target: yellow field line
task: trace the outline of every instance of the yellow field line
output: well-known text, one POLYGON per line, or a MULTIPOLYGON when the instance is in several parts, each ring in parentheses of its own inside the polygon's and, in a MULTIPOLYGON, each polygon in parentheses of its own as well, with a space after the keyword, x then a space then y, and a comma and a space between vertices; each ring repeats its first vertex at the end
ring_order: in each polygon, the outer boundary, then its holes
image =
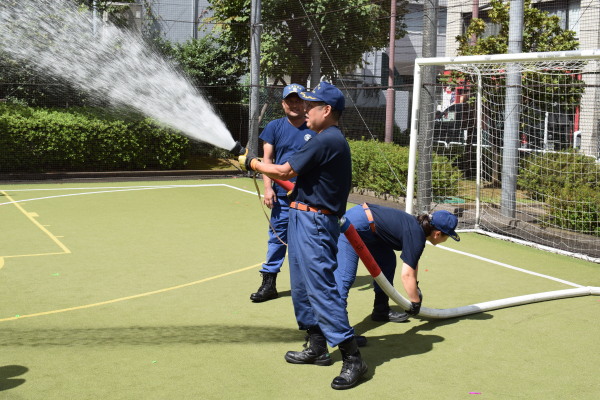
POLYGON ((1 191, 2 194, 13 203, 13 205, 19 209, 28 219, 48 236, 53 241, 63 250, 64 254, 70 254, 71 252, 62 242, 42 225, 33 217, 38 215, 34 213, 30 213, 23 209, 19 203, 15 202, 13 198, 4 191, 1 191))
POLYGON ((12 258, 31 257, 43 256, 56 255, 63 255, 66 253, 62 252, 54 252, 50 253, 46 253, 30 254, 26 254, 10 255, 0 256, 3 258, 12 258))
POLYGON ((96 303, 73 307, 62 309, 17 316, 0 319, 0 322, 15 320, 25 318, 35 317, 48 315, 66 312, 85 309, 124 301, 144 297, 162 293, 195 285, 224 277, 255 268, 262 265, 262 261, 261 263, 233 271, 188 283, 135 295, 114 299, 96 303))

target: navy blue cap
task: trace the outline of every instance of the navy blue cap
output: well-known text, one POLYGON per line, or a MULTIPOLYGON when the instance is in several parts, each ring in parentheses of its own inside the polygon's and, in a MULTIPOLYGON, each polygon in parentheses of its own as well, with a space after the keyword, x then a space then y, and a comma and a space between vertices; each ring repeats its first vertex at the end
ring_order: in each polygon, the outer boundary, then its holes
POLYGON ((336 110, 343 111, 345 107, 345 100, 344 96, 340 90, 332 84, 325 81, 321 81, 310 93, 305 91, 300 93, 300 98, 307 101, 317 101, 324 102, 329 105, 336 110))
POLYGON ((302 92, 306 91, 306 89, 304 86, 297 84, 293 83, 288 85, 283 89, 283 93, 282 98, 283 99, 287 98, 290 94, 295 93, 298 95, 302 92))
POLYGON ((458 218, 453 214, 445 210, 438 210, 432 214, 431 224, 438 230, 449 236, 456 241, 460 241, 460 236, 454 231, 458 224, 458 218))

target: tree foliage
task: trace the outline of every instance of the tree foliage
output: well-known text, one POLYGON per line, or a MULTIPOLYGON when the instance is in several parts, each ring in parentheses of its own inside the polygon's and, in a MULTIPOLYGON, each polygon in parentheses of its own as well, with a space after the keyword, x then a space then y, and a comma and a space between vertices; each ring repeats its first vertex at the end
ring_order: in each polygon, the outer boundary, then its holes
MULTIPOLYGON (((540 10, 531 6, 531 0, 524 0, 524 15, 522 49, 523 53, 534 52, 567 51, 577 49, 579 45, 575 32, 561 28, 559 17, 551 15, 546 11, 540 10)), ((490 0, 489 23, 495 24, 500 28, 497 35, 483 36, 487 25, 482 18, 475 18, 471 22, 465 33, 456 37, 459 44, 458 54, 462 56, 492 54, 505 54, 508 50, 509 18, 509 2, 505 0, 490 0), (476 37, 475 43, 470 39, 476 37)), ((544 87, 547 100, 537 102, 546 105, 547 109, 531 111, 535 114, 544 111, 553 111, 556 102, 566 105, 562 112, 572 111, 573 107, 579 104, 583 88, 576 74, 566 71, 562 74, 556 73, 552 75, 533 72, 524 72, 522 76, 523 94, 524 99, 539 97, 540 85, 544 87), (565 93, 565 86, 570 89, 565 93)), ((488 82, 490 78, 484 78, 484 84, 494 84, 502 88, 505 83, 504 78, 494 78, 495 82, 488 82)), ((459 74, 453 74, 450 79, 455 81, 466 78, 459 74)), ((525 117, 536 118, 530 115, 525 117)))
MULTIPOLYGON (((547 12, 531 6, 531 0, 524 0, 524 15, 522 52, 539 52, 576 50, 579 45, 574 31, 561 29, 559 17, 551 15, 547 12)), ((474 18, 464 34, 455 37, 459 44, 458 54, 462 56, 471 55, 496 54, 507 54, 508 46, 509 20, 509 2, 505 0, 491 0, 489 4, 492 9, 487 13, 491 23, 498 25, 500 29, 499 34, 483 37, 487 24, 482 18, 474 18), (471 39, 474 34, 476 38, 475 44, 471 43, 471 39)))
POLYGON ((182 68, 194 85, 203 89, 213 102, 226 102, 239 101, 241 93, 238 87, 241 72, 237 67, 237 63, 226 50, 218 44, 213 36, 208 35, 199 39, 193 39, 181 44, 172 44, 165 42, 161 50, 182 68))
MULTIPOLYGON (((521 111, 520 132, 539 130, 532 121, 540 121, 544 112, 572 113, 579 104, 584 89, 577 75, 571 71, 551 74, 529 71, 524 71, 521 76, 521 101, 523 106, 521 111), (561 104, 561 108, 557 109, 556 103, 561 104), (565 87, 569 88, 565 94, 565 87)), ((488 23, 480 18, 474 18, 464 34, 455 37, 459 44, 457 52, 459 56, 497 54, 507 54, 510 18, 508 0, 489 0, 488 23), (488 24, 495 24, 499 29, 498 34, 486 36, 485 32, 488 24)), ((551 16, 548 12, 532 7, 531 0, 524 0, 524 14, 522 44, 522 53, 577 50, 579 44, 574 31, 561 28, 559 16, 551 16)), ((502 76, 483 76, 482 85, 494 88, 496 98, 504 98, 506 90, 506 78, 502 76)), ((495 133, 490 136, 494 145, 493 152, 499 151, 503 138, 503 127, 500 123, 498 126, 489 126, 488 130, 495 133)), ((504 114, 504 104, 485 97, 481 98, 490 113, 500 116, 504 114)), ((450 76, 442 79, 447 81, 462 82, 466 85, 473 87, 472 76, 454 72, 450 76)), ((494 171, 492 174, 496 179, 500 171, 494 171)), ((476 96, 472 96, 468 101, 474 101, 476 96)))
MULTIPOLYGON (((369 0, 263 0, 261 11, 262 28, 261 41, 261 75, 279 78, 290 75, 293 82, 306 83, 311 70, 311 47, 317 41, 321 46, 321 75, 335 77, 358 66, 365 52, 386 47, 389 41, 390 0, 375 1, 369 0), (314 40, 315 30, 319 41, 314 40)), ((204 21, 207 26, 213 26, 221 44, 235 58, 240 61, 238 68, 247 72, 250 55, 250 0, 214 0, 210 8, 214 15, 204 21)), ((397 24, 396 38, 404 35, 403 24, 397 24)), ((403 15, 403 8, 398 6, 398 15, 403 15)))

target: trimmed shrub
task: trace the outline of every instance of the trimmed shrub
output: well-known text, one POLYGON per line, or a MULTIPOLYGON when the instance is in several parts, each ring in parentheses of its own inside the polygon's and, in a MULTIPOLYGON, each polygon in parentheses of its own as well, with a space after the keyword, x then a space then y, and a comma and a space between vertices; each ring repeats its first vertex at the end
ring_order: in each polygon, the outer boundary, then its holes
POLYGON ((440 155, 434 153, 432 157, 432 192, 434 199, 439 198, 435 201, 441 201, 443 198, 455 196, 459 194, 459 187, 460 181, 464 178, 463 173, 453 160, 447 157, 440 155))
POLYGON ((181 168, 185 165, 189 148, 189 140, 171 129, 162 127, 146 118, 133 118, 126 121, 103 115, 99 112, 85 109, 55 110, 8 106, 0 106, 0 172, 93 171, 181 168))
POLYGON ((518 186, 530 196, 544 202, 548 214, 545 219, 548 224, 564 229, 600 236, 600 194, 599 189, 600 167, 593 158, 572 152, 566 153, 550 153, 533 155, 522 160, 518 179, 518 186))
POLYGON ((535 154, 525 158, 521 162, 517 183, 519 188, 523 190, 530 196, 544 201, 548 195, 554 195, 559 192, 564 188, 569 186, 577 188, 583 186, 597 188, 600 176, 600 166, 597 165, 594 159, 574 152, 563 152, 561 153, 555 153, 535 154))
MULTIPOLYGON (((407 147, 403 147, 390 143, 385 143, 371 140, 367 141, 358 141, 348 140, 352 153, 352 160, 353 186, 361 189, 370 190, 378 194, 388 194, 394 196, 405 196, 408 171, 408 165, 409 151, 407 147)), ((448 158, 441 156, 433 155, 432 174, 432 188, 434 196, 452 196, 458 194, 458 183, 462 176, 461 172, 454 166, 448 158)))
POLYGON ((547 200, 548 209, 550 216, 547 220, 550 224, 561 228, 583 233, 600 236, 600 192, 596 189, 591 188, 587 186, 583 186, 576 188, 571 187, 561 188, 556 194, 556 196, 549 196, 547 200))

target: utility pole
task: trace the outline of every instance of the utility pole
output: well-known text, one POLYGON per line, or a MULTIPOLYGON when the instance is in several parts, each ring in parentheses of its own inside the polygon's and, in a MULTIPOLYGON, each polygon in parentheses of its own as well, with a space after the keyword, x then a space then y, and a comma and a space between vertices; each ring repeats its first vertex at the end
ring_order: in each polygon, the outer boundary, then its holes
MULTIPOLYGON (((501 206, 501 215, 510 218, 514 218, 516 214, 516 194, 518 165, 519 159, 518 155, 519 135, 518 136, 521 105, 521 74, 516 64, 509 62, 507 69, 504 135, 503 141, 501 206)), ((523 0, 510 0, 508 54, 522 53, 523 26, 524 20, 524 9, 523 0)))
POLYGON ((251 5, 251 50, 250 73, 250 94, 249 117, 249 131, 247 147, 251 153, 258 154, 259 103, 260 99, 259 94, 260 72, 260 53, 261 19, 261 0, 252 0, 251 5))
POLYGON ((389 57, 388 88, 386 94, 386 111, 385 134, 385 138, 384 140, 387 144, 393 142, 394 115, 395 113, 395 93, 394 89, 395 63, 395 35, 396 29, 397 7, 396 0, 392 0, 391 3, 390 22, 389 41, 389 48, 388 53, 389 57))
POLYGON ((97 0, 93 0, 92 7, 92 21, 93 25, 92 30, 93 28, 93 35, 96 36, 97 32, 97 22, 98 18, 97 7, 97 0))
POLYGON ((321 47, 318 36, 318 32, 312 31, 311 43, 310 47, 312 64, 310 78, 310 87, 314 88, 320 82, 321 74, 321 47))
MULTIPOLYGON (((473 0, 472 9, 472 20, 478 18, 479 18, 478 12, 479 10, 479 0, 473 0)), ((475 45, 476 41, 476 36, 474 33, 471 38, 471 45, 475 45)))
POLYGON ((198 10, 199 4, 199 0, 192 0, 192 8, 193 6, 192 13, 193 18, 192 29, 192 38, 194 39, 198 39, 198 23, 199 15, 198 10))
MULTIPOLYGON (((424 66, 422 74, 422 85, 420 103, 420 107, 418 149, 419 154, 418 165, 417 213, 424 213, 430 211, 432 200, 432 168, 431 163, 432 159, 433 123, 436 75, 436 69, 432 66, 424 66)), ((438 0, 424 0, 423 33, 422 57, 435 57, 437 54, 437 16, 438 0)), ((412 199, 407 199, 407 201, 412 201, 412 199)))

